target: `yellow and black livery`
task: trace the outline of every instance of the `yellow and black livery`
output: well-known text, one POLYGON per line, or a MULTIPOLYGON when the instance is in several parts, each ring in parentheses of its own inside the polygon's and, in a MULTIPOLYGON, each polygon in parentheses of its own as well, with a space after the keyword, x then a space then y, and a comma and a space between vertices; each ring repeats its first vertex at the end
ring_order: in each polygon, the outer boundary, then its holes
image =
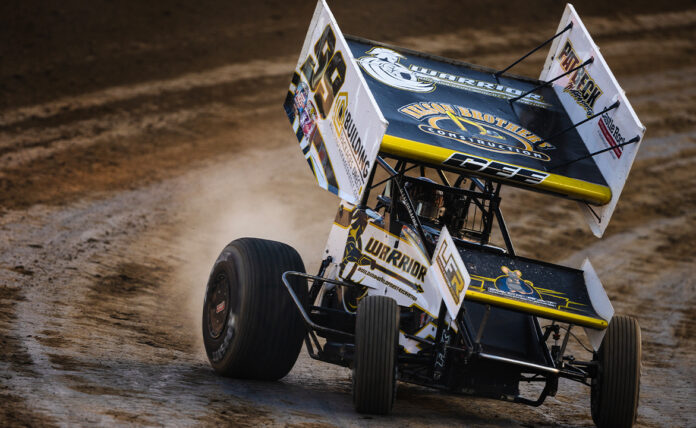
POLYGON ((546 192, 596 205, 606 205, 611 199, 611 191, 572 122, 553 89, 549 87, 543 87, 514 102, 511 100, 539 86, 539 81, 512 75, 496 76, 492 69, 412 51, 359 38, 347 36, 348 44, 381 111, 389 124, 380 146, 380 153, 401 158, 474 174, 516 186, 546 192))

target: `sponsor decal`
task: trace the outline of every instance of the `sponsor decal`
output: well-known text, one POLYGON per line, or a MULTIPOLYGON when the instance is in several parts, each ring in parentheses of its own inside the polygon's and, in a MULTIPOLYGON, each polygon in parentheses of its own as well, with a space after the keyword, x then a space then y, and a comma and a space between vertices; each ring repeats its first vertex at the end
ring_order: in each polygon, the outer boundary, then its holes
POLYGON ((365 248, 365 251, 388 264, 390 264, 402 271, 414 277, 419 281, 423 282, 427 271, 427 267, 423 266, 417 261, 404 254, 398 250, 391 247, 387 244, 379 241, 374 238, 370 238, 365 248))
POLYGON ((393 50, 381 47, 375 47, 366 52, 369 56, 360 57, 357 61, 366 73, 375 79, 389 86, 404 90, 423 93, 432 91, 436 88, 433 84, 420 80, 416 74, 400 63, 400 60, 407 57, 393 50))
POLYGON ((538 184, 544 181, 550 174, 536 170, 510 165, 495 161, 485 159, 462 153, 454 153, 448 159, 443 162, 443 164, 467 170, 501 177, 513 181, 531 184, 538 184))
POLYGON ((401 287, 398 286, 390 281, 389 281, 382 276, 374 273, 370 270, 360 267, 357 271, 381 283, 392 289, 405 296, 411 300, 415 301, 418 299, 414 295, 408 292, 401 287))
MULTIPOLYGON (((420 224, 418 217, 414 209, 412 202, 403 188, 401 180, 397 177, 397 186, 395 187, 397 191, 399 199, 405 208, 408 214, 411 224, 415 225, 420 224)), ((403 226, 402 229, 403 232, 403 226)))
POLYGON ((299 131, 301 131, 301 137, 307 137, 308 140, 312 140, 316 126, 317 115, 316 112, 316 108, 313 102, 309 100, 309 91, 308 86, 305 82, 300 82, 294 92, 292 99, 292 117, 298 117, 299 121, 299 131))
POLYGON ((460 302, 460 297, 466 286, 464 276, 458 266, 453 253, 456 249, 452 249, 447 241, 444 241, 439 250, 435 256, 435 261, 443 275, 444 279, 454 303, 458 305, 460 302))
POLYGON ((531 280, 522 279, 523 273, 519 270, 515 270, 505 266, 500 266, 503 275, 493 278, 489 278, 476 275, 471 275, 471 283, 468 289, 527 303, 547 307, 554 309, 563 310, 589 315, 587 306, 581 303, 572 301, 563 293, 554 290, 536 287, 531 280))
POLYGON ((366 150, 360 135, 361 130, 356 125, 353 114, 349 109, 348 92, 340 92, 334 103, 331 122, 337 137, 340 151, 353 189, 357 192, 366 181, 371 170, 371 165, 367 155, 366 150))
POLYGON ((305 108, 300 112, 300 124, 303 133, 307 138, 311 140, 313 136, 316 129, 316 109, 313 104, 312 101, 308 101, 305 108))
POLYGON ((612 118, 607 113, 603 113, 598 122, 599 131, 602 137, 613 149, 612 151, 616 158, 620 158, 623 152, 623 147, 617 147, 626 141, 625 137, 621 134, 620 129, 614 122, 612 118))
POLYGON ((527 296, 513 293, 508 291, 501 290, 493 288, 488 288, 487 291, 488 293, 524 302, 548 307, 556 309, 558 305, 554 302, 542 300, 542 299, 531 296, 527 296))
POLYGON ((339 276, 350 281, 356 271, 364 274, 362 267, 367 267, 373 274, 367 275, 392 288, 397 289, 398 285, 389 285, 386 281, 378 280, 386 275, 407 286, 417 292, 422 293, 423 289, 420 284, 409 280, 402 275, 387 267, 392 266, 422 283, 428 269, 404 253, 376 239, 371 236, 364 247, 362 236, 368 224, 368 218, 363 210, 356 210, 348 235, 343 258, 341 263, 339 276), (378 260, 384 263, 388 266, 381 265, 378 260))
POLYGON ((446 306, 451 319, 455 319, 459 312, 466 292, 470 282, 470 277, 466 268, 446 226, 443 226, 436 246, 433 255, 431 267, 429 269, 429 277, 428 281, 434 281, 434 285, 438 290, 446 306))
POLYGON ((217 305, 216 308, 216 314, 220 313, 221 312, 225 309, 225 302, 223 301, 217 305))
MULTIPOLYGON (((603 94, 602 90, 591 76, 586 70, 587 67, 583 67, 570 75, 568 83, 564 89, 564 92, 568 93, 575 101, 578 105, 584 109, 587 117, 592 116, 597 99, 603 94)), ((570 40, 566 40, 563 48, 558 58, 561 69, 566 72, 579 65, 581 62, 572 45, 570 40)))
POLYGON ((546 154, 537 150, 537 148, 547 150, 554 147, 545 141, 535 148, 535 144, 543 139, 531 131, 519 125, 491 114, 471 108, 439 102, 417 102, 400 107, 398 112, 422 122, 418 127, 423 132, 445 138, 488 151, 522 156, 550 162, 550 157, 546 154))
MULTIPOLYGON (((597 101, 604 92, 587 71, 583 68, 571 74, 568 83, 563 91, 569 94, 577 104, 585 110, 586 117, 592 116, 595 112, 595 106, 597 101)), ((618 146, 626 140, 621 133, 619 128, 608 113, 603 113, 597 123, 598 132, 601 137, 609 146, 613 148, 611 151, 616 159, 620 158, 623 152, 623 148, 618 146)), ((579 65, 581 61, 569 40, 567 40, 563 46, 558 58, 560 66, 563 71, 567 71, 579 65)))
POLYGON ((300 82, 296 89, 294 93, 293 103, 295 110, 295 114, 296 114, 304 109, 307 103, 308 99, 308 87, 306 83, 300 82))
POLYGON ((447 347, 450 343, 452 336, 450 333, 450 329, 448 326, 443 332, 441 342, 438 347, 435 360, 433 374, 433 379, 437 381, 442 377, 446 365, 447 357, 447 347))
MULTIPOLYGON (((373 47, 362 57, 357 60, 360 65, 367 74, 384 84, 398 89, 421 93, 430 92, 437 88, 437 84, 467 91, 505 99, 511 99, 524 93, 525 91, 495 82, 490 82, 444 72, 413 64, 407 66, 401 63, 405 56, 393 50, 382 47, 373 47)), ((552 106, 546 102, 540 94, 529 94, 518 101, 534 106, 547 108, 552 106)))
POLYGON ((531 282, 522 279, 522 274, 520 270, 514 270, 510 269, 506 266, 502 266, 501 271, 506 275, 496 278, 495 285, 498 290, 504 291, 510 293, 516 293, 524 295, 531 295, 539 297, 531 282))

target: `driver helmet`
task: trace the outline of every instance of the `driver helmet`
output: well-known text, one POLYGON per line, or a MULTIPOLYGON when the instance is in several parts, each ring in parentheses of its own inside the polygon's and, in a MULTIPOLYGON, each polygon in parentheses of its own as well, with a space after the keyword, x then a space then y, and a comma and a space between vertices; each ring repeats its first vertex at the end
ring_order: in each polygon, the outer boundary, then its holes
POLYGON ((437 222, 440 216, 444 206, 444 195, 443 191, 435 188, 434 181, 426 177, 417 177, 419 179, 406 183, 405 187, 410 197, 417 215, 432 222, 437 222))

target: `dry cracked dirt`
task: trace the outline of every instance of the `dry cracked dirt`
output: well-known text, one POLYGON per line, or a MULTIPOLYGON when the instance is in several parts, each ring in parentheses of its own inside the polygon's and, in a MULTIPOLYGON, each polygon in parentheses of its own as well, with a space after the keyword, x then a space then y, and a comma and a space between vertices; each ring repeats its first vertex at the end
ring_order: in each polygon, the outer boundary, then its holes
MULTIPOLYGON (((349 370, 313 361, 304 352, 292 372, 279 383, 239 381, 216 376, 207 364, 200 333, 200 314, 205 283, 211 264, 225 243, 245 235, 283 240, 299 249, 310 272, 315 271, 338 200, 316 186, 280 107, 314 7, 313 2, 118 2, 102 1, 5 1, 0 7, 0 426, 136 425, 327 426, 591 426, 588 388, 562 380, 559 394, 538 408, 467 397, 453 397, 419 387, 400 385, 393 416, 368 418, 352 411, 349 370)), ((576 6, 648 131, 612 223, 601 241, 591 236, 574 204, 519 190, 507 191, 502 207, 520 254, 573 266, 590 257, 618 312, 638 317, 643 333, 643 361, 638 426, 696 426, 696 341, 694 337, 696 294, 696 4, 691 2, 589 1, 576 6)), ((339 25, 347 33, 499 68, 553 33, 563 10, 562 2, 451 3, 443 0, 416 2, 331 1, 339 25)), ((540 53, 518 67, 517 73, 536 76, 544 58, 540 53)))

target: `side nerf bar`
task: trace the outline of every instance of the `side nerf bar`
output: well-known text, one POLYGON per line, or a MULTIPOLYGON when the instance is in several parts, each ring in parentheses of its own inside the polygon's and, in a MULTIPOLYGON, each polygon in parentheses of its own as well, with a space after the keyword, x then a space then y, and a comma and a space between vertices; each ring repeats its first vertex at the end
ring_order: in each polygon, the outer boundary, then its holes
POLYGON ((346 287, 357 287, 353 284, 341 281, 330 279, 295 271, 287 271, 282 274, 282 281, 294 302, 304 321, 308 330, 318 331, 324 333, 341 335, 350 339, 354 339, 354 334, 347 332, 319 325, 312 321, 310 317, 299 298, 297 296, 288 280, 288 276, 293 276, 305 278, 314 281, 320 281, 346 287))

